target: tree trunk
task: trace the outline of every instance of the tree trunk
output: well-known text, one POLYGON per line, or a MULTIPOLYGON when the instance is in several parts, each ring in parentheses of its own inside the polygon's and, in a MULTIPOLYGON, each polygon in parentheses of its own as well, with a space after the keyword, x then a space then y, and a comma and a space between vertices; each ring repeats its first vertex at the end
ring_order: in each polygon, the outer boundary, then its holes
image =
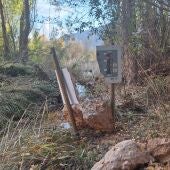
MULTIPOLYGON (((16 54, 16 45, 14 33, 13 28, 8 19, 8 23, 10 30, 10 35, 12 42, 12 46, 14 54, 16 54)), ((16 56, 15 55, 15 57, 16 57, 16 56)))
POLYGON ((0 12, 2 24, 1 22, 2 29, 3 39, 4 56, 5 61, 6 60, 10 59, 10 51, 8 39, 6 28, 5 19, 4 14, 2 1, 0 0, 0 12))
POLYGON ((127 84, 131 84, 136 82, 137 68, 137 66, 135 56, 132 52, 131 48, 132 48, 131 44, 131 39, 133 28, 133 20, 134 4, 134 0, 123 0, 122 3, 122 33, 123 41, 124 59, 124 77, 127 84))
POLYGON ((26 63, 27 62, 29 57, 28 56, 28 38, 30 31, 30 9, 29 0, 24 0, 23 3, 23 10, 20 20, 20 41, 19 45, 20 55, 20 59, 22 63, 26 63))

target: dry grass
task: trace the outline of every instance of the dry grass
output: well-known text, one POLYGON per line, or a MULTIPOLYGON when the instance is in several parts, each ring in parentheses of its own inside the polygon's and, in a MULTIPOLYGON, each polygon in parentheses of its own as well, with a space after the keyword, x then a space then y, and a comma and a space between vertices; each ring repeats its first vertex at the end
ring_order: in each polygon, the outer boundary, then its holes
POLYGON ((17 124, 11 119, 11 120, 5 129, 0 142, 0 170, 9 170, 28 169, 32 166, 35 169, 56 169, 54 170, 61 169, 89 169, 93 164, 96 160, 96 151, 91 149, 86 142, 82 139, 78 141, 74 139, 70 131, 62 129, 59 126, 54 129, 45 126, 46 114, 47 109, 45 104, 44 104, 42 113, 37 113, 36 118, 32 120, 24 118, 24 114, 17 124))

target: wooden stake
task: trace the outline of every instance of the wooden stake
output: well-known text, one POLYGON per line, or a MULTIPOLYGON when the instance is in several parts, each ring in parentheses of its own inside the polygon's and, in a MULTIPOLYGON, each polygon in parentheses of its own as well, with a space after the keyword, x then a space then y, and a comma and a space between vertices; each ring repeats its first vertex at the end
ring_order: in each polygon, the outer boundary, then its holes
POLYGON ((63 94, 64 99, 66 104, 66 108, 67 107, 70 118, 73 128, 75 135, 79 136, 77 135, 79 135, 78 130, 76 125, 75 120, 73 113, 73 109, 72 108, 68 97, 66 88, 64 78, 60 65, 58 57, 56 54, 55 48, 53 48, 55 47, 51 48, 51 52, 52 52, 56 68, 56 69, 58 76, 58 80, 60 83, 63 94))
POLYGON ((111 106, 113 118, 113 119, 115 123, 115 85, 113 82, 111 85, 111 106))

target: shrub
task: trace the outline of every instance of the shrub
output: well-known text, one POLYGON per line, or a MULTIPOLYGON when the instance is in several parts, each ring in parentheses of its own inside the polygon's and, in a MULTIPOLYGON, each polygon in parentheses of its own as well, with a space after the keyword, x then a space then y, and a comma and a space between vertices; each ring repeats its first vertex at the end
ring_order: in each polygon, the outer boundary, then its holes
POLYGON ((8 64, 2 67, 1 65, 0 69, 0 73, 8 76, 15 77, 19 76, 32 75, 33 73, 32 67, 27 65, 27 66, 19 64, 8 64))

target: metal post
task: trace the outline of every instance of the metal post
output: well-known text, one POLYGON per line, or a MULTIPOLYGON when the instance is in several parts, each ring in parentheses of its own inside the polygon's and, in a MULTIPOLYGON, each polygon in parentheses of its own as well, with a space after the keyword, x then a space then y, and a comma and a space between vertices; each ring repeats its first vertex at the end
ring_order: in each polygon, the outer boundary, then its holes
POLYGON ((111 106, 113 118, 113 119, 115 123, 115 85, 113 82, 111 85, 111 106))
POLYGON ((77 135, 79 135, 78 130, 76 125, 75 120, 73 113, 73 109, 72 108, 68 97, 66 88, 64 79, 63 74, 61 70, 61 69, 58 57, 56 54, 55 48, 53 48, 55 47, 51 48, 51 51, 53 55, 54 61, 56 66, 56 70, 58 75, 58 81, 60 82, 62 91, 63 92, 63 96, 66 104, 66 108, 67 107, 70 118, 73 128, 75 135, 79 136, 77 135))

